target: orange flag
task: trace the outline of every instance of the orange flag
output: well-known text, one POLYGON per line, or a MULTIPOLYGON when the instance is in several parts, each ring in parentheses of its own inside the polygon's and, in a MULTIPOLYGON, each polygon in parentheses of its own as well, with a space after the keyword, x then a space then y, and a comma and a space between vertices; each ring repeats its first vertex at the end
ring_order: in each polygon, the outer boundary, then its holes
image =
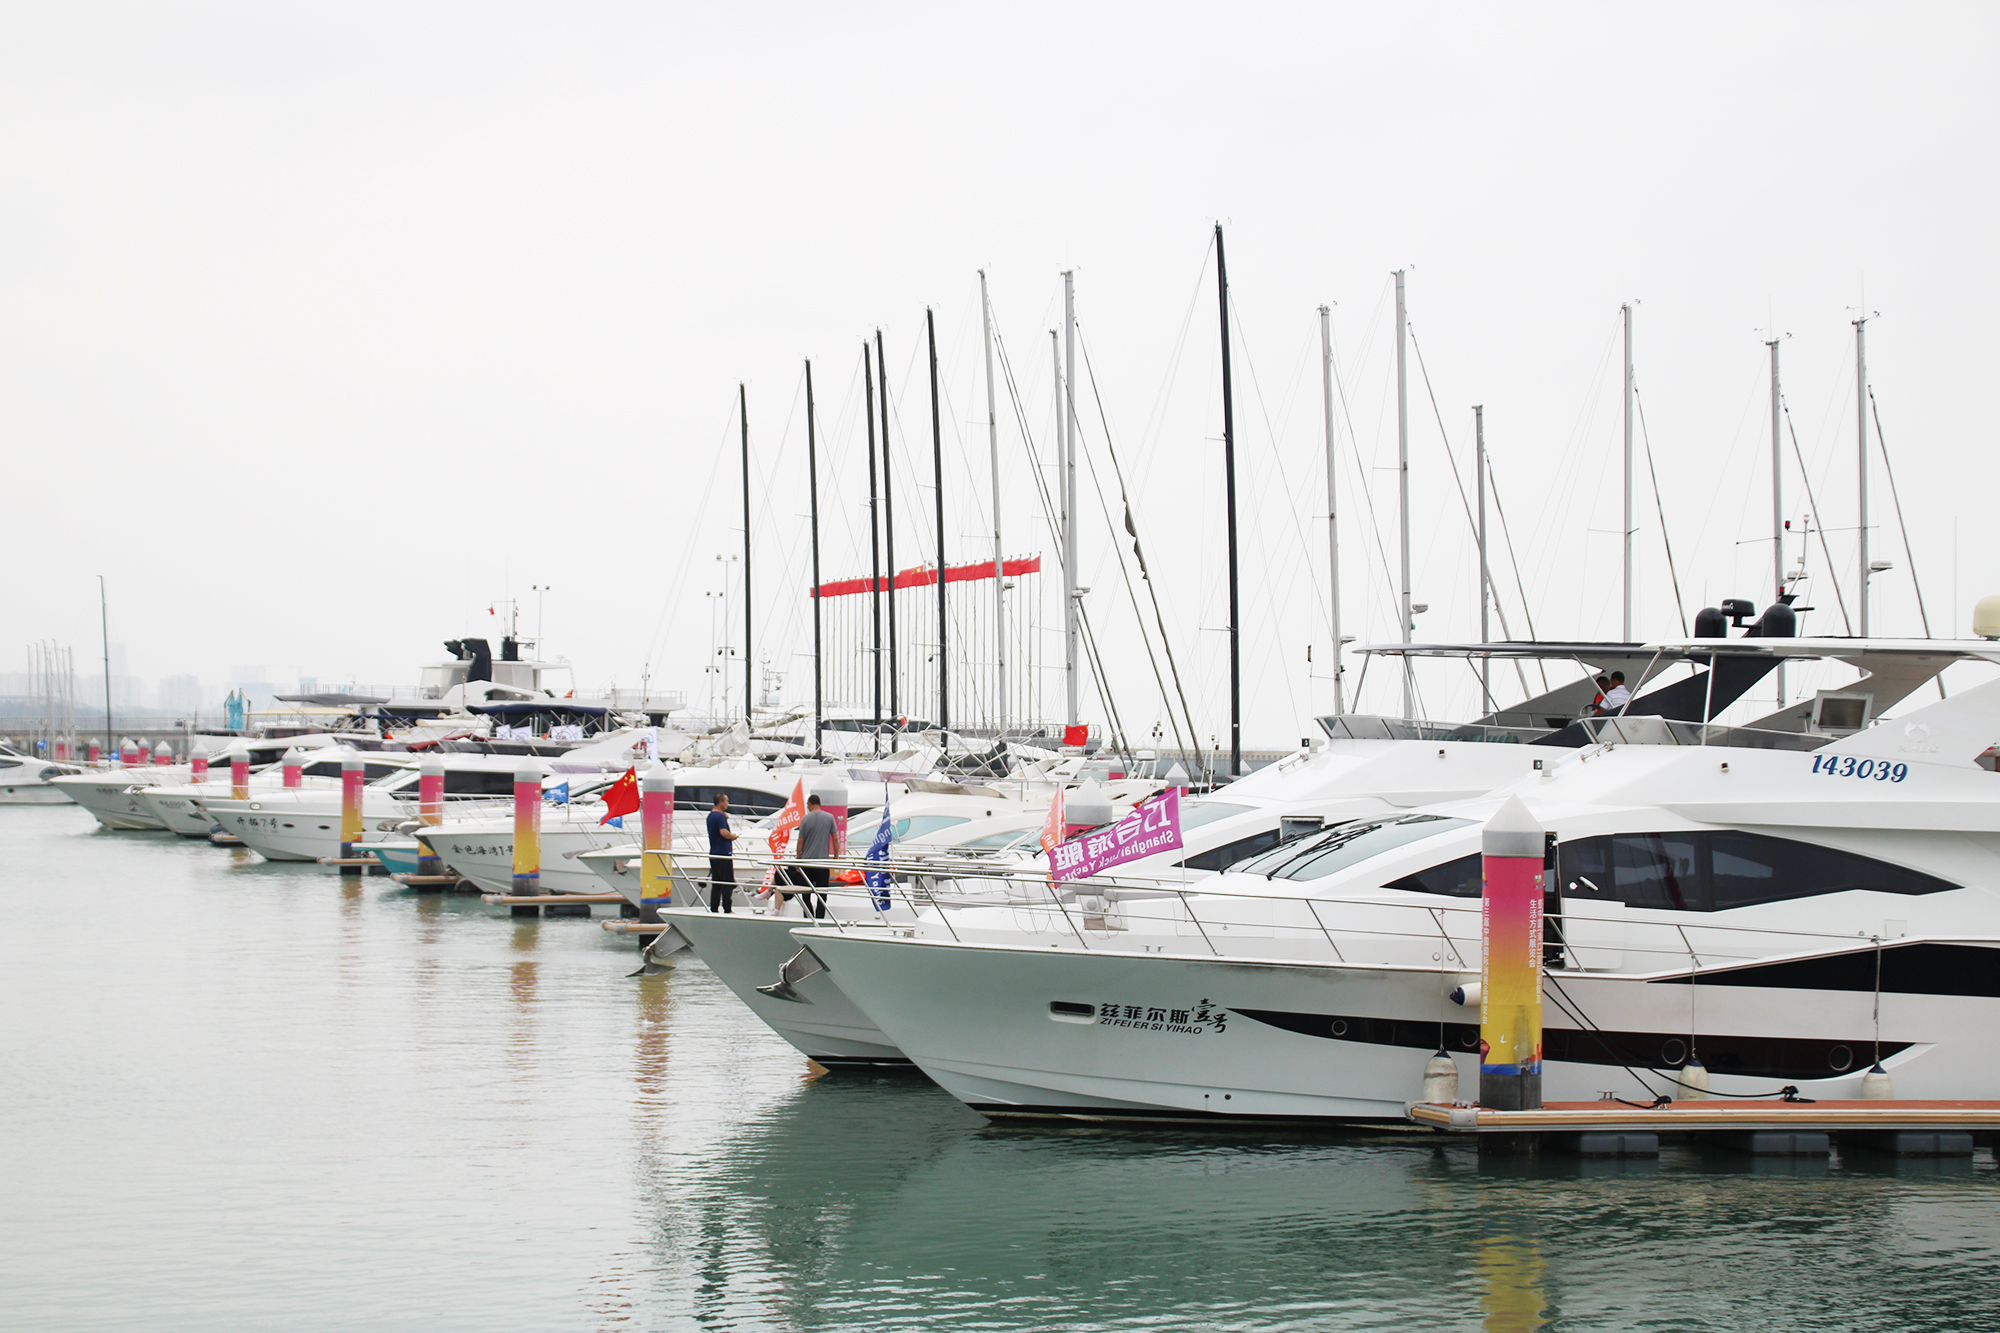
POLYGON ((1052 799, 1040 836, 1040 845, 1053 870, 1054 860, 1054 848, 1062 842, 1066 830, 1064 796, 1062 787, 1058 787, 1052 799))
POLYGON ((774 823, 769 839, 769 848, 774 864, 766 870, 759 893, 769 894, 777 872, 776 860, 782 857, 788 846, 791 835, 803 819, 805 811, 805 796, 801 779, 774 823))

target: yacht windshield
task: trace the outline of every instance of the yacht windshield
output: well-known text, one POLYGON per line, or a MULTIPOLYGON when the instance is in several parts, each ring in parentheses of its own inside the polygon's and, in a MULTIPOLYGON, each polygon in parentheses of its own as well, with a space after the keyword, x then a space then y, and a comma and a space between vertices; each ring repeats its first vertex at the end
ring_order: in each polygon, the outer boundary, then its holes
POLYGON ((1385 820, 1363 821, 1346 824, 1315 838, 1287 843, 1235 869, 1242 873, 1262 874, 1268 879, 1315 880, 1404 845, 1470 824, 1469 820, 1435 815, 1411 815, 1385 820))
POLYGON ((1183 802, 1180 807, 1180 827, 1184 833, 1222 819, 1248 813, 1252 807, 1224 802, 1196 799, 1183 802))

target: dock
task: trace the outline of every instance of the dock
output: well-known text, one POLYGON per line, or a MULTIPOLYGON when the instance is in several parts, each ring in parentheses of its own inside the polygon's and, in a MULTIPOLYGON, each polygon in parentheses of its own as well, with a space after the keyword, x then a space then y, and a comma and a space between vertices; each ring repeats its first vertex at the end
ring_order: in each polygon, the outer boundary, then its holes
POLYGON ((1808 1156, 1828 1154, 1834 1145, 1896 1156, 1946 1157, 1971 1155, 1976 1137, 2000 1137, 2000 1102, 1935 1100, 1705 1100, 1678 1100, 1654 1106, 1616 1101, 1550 1102, 1537 1109, 1505 1111, 1471 1105, 1415 1103, 1407 1111, 1412 1122, 1441 1132, 1476 1136, 1483 1145, 1530 1153, 1543 1146, 1555 1151, 1586 1157, 1639 1157, 1656 1155, 1663 1137, 1760 1156, 1808 1156))

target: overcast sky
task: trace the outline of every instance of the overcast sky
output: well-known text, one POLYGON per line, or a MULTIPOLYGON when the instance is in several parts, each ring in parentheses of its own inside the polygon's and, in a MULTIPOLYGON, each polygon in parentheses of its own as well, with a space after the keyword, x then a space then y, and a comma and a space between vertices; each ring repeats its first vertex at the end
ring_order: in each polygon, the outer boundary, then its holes
MULTIPOLYGON (((580 683, 678 687, 705 704, 719 554, 741 543, 734 411, 739 380, 750 398, 759 646, 806 691, 802 360, 816 360, 828 577, 865 572, 865 463, 857 398, 861 338, 885 331, 907 516, 898 563, 933 558, 923 311, 936 309, 944 395, 948 560, 991 557, 976 270, 986 269, 1024 420, 1045 459, 1052 413, 1047 331, 1059 321, 1061 269, 1077 270, 1079 319, 1200 728, 1226 737, 1220 405, 1211 225, 1225 223, 1235 315, 1249 739, 1283 744, 1328 705, 1325 519, 1316 306, 1330 303, 1345 401, 1339 419, 1346 633, 1368 643, 1396 636, 1392 270, 1403 267, 1427 384, 1411 356, 1412 535, 1422 638, 1475 633, 1477 584, 1445 441, 1465 470, 1479 402, 1514 543, 1503 591, 1516 634, 1615 638, 1619 625, 1619 304, 1635 301, 1637 379, 1661 495, 1641 468, 1638 635, 1680 632, 1659 512, 1687 611, 1730 595, 1769 600, 1768 329, 1782 334, 1787 402, 1833 557, 1812 546, 1809 628, 1841 632, 1832 574, 1854 609, 1856 463, 1852 318, 1869 311, 1869 367, 1935 632, 1967 631, 1972 600, 2000 587, 1990 375, 1995 359, 1995 15, 1990 6, 1078 7, 527 5, 483 4, 11 4, 0 10, 0 397, 12 556, 0 664, 17 671, 37 638, 97 655, 97 574, 134 673, 226 679, 236 667, 407 687, 444 638, 489 624, 488 604, 545 586, 546 648, 575 662, 580 683)), ((1101 516, 1084 525, 1082 570, 1127 725, 1144 732, 1161 713, 1101 516)), ((1874 474, 1877 632, 1920 633, 1907 559, 1879 459, 1874 474)), ((1011 552, 1052 555, 1014 407, 1002 393, 1003 507, 1011 552)), ((1429 681, 1431 712, 1469 706, 1463 670, 1429 681)), ((1799 464, 1787 456, 1787 514, 1806 514, 1799 464)), ((1383 672, 1362 705, 1398 707, 1383 672)), ((1086 442, 1107 463, 1093 400, 1086 442)))

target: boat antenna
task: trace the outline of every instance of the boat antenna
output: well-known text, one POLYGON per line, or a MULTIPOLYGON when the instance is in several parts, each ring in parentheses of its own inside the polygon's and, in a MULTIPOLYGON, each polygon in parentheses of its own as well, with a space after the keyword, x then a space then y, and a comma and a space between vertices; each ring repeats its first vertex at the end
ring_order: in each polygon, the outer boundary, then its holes
POLYGON ((813 750, 815 759, 823 759, 824 712, 822 678, 822 635, 821 578, 817 476, 815 413, 811 365, 809 357, 805 362, 806 413, 812 578, 813 637, 814 641, 813 660, 814 729, 813 750))
MULTIPOLYGON (((1774 600, 1782 600, 1786 594, 1782 482, 1780 337, 1774 332, 1766 344, 1770 351, 1771 492, 1772 509, 1774 600)), ((1785 667, 1781 660, 1775 671, 1776 703, 1782 708, 1785 702, 1785 667)))
POLYGON ((926 308, 926 327, 933 436, 933 453, 935 489, 934 502, 937 549, 938 671, 938 727, 941 747, 948 742, 948 711, 947 594, 945 553, 944 500, 938 372, 933 310, 926 308))
POLYGON ((867 426, 871 570, 870 603, 872 625, 873 701, 873 752, 879 754, 882 722, 882 575, 874 404, 874 371, 868 344, 864 338, 864 416, 867 426))
POLYGON ((739 382, 739 413, 741 425, 741 457, 742 463, 744 574, 745 587, 744 610, 744 664, 746 687, 744 706, 746 726, 754 726, 754 660, 752 652, 752 619, 751 511, 749 444, 747 417, 747 389, 739 382))
MULTIPOLYGON (((1214 230, 1218 270, 1218 297, 1220 332, 1229 619, 1228 628, 1230 683, 1230 781, 1242 773, 1239 617, 1239 587, 1236 482, 1233 436, 1233 390, 1229 330, 1229 310, 1223 228, 1218 220, 1214 230)), ((1404 600, 1407 608, 1407 580, 1404 600)))

